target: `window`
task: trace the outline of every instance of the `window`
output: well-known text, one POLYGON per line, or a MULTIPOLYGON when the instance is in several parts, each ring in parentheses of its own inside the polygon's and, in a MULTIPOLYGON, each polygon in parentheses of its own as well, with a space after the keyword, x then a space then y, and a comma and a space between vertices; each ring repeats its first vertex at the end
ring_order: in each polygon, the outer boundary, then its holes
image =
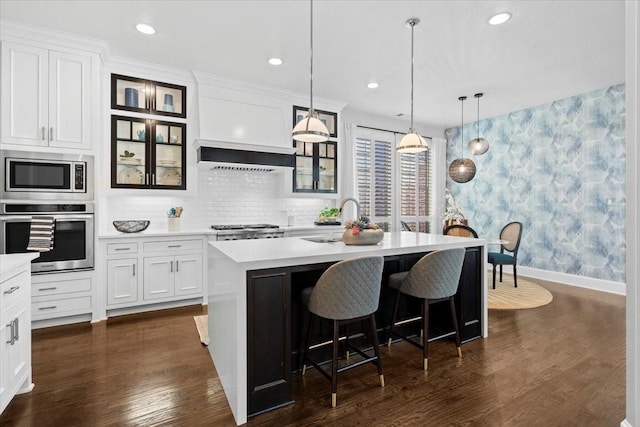
POLYGON ((401 220, 415 231, 430 232, 432 218, 431 185, 432 181, 431 150, 417 154, 400 154, 395 151, 396 139, 403 136, 392 132, 372 131, 359 128, 355 146, 356 180, 357 194, 361 207, 361 214, 369 217, 385 231, 400 230, 401 220))

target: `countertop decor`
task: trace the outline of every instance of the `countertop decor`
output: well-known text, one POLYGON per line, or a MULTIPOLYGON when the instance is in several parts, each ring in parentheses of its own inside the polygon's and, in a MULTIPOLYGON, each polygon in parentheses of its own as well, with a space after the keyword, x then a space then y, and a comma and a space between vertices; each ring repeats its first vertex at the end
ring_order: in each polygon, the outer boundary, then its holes
POLYGON ((148 228, 150 221, 148 220, 121 220, 119 221, 113 221, 113 224, 116 229, 117 230, 124 233, 135 233, 140 232, 148 228))
POLYGON ((358 220, 345 222, 345 226, 346 230, 343 234, 342 239, 345 245, 374 245, 379 243, 384 237, 384 232, 377 224, 371 223, 369 218, 365 216, 361 216, 358 220))

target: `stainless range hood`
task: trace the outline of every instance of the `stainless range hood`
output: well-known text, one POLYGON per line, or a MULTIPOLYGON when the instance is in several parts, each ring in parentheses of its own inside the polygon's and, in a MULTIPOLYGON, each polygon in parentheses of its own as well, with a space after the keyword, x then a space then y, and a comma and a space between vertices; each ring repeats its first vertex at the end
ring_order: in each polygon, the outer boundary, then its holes
POLYGON ((266 172, 290 170, 295 166, 295 147, 281 147, 210 140, 196 139, 193 144, 197 151, 197 160, 199 168, 207 169, 240 170, 260 172, 266 172))

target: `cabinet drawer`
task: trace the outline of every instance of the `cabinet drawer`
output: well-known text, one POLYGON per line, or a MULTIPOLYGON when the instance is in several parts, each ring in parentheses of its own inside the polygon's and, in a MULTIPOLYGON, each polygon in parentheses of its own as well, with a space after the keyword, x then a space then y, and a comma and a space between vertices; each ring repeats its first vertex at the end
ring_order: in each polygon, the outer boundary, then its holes
POLYGON ((32 319, 37 320, 43 318, 49 318, 65 316, 76 314, 91 313, 91 296, 86 297, 72 298, 54 299, 46 301, 35 301, 31 303, 32 313, 32 319))
POLYGON ((131 243, 111 243, 107 245, 107 255, 125 254, 138 253, 138 243, 133 242, 131 243))
POLYGON ((68 280, 32 284, 32 296, 35 297, 40 296, 61 294, 78 292, 91 291, 91 279, 85 277, 84 279, 68 280))
POLYGON ((201 250, 203 246, 202 240, 174 240, 171 241, 145 242, 143 246, 145 252, 172 252, 190 250, 201 250))
POLYGON ((7 309, 17 301, 28 294, 28 288, 30 281, 30 272, 26 270, 6 280, 0 285, 1 303, 0 309, 7 309))

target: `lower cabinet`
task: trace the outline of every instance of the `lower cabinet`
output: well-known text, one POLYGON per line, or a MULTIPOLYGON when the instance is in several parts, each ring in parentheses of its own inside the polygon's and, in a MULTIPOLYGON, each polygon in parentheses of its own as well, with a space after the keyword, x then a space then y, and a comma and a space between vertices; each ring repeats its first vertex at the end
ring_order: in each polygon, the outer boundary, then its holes
POLYGON ((23 264, 9 271, 3 271, 0 276, 0 413, 4 411, 14 395, 32 390, 31 375, 31 308, 30 304, 31 268, 28 258, 23 264))
POLYGON ((84 320, 91 320, 94 307, 97 302, 93 294, 94 272, 90 271, 73 272, 52 274, 38 274, 32 276, 31 319, 34 323, 34 328, 51 325, 50 321, 66 323, 65 317, 80 317, 84 320))
POLYGON ((106 254, 106 311, 152 304, 167 303, 187 299, 204 298, 204 276, 203 261, 206 248, 206 237, 179 236, 153 237, 101 239, 101 251, 106 254))
POLYGON ((281 269, 272 271, 266 270, 249 272, 247 294, 247 336, 251 337, 247 343, 248 364, 247 368, 248 388, 248 405, 247 412, 250 416, 281 405, 292 402, 291 335, 291 311, 290 307, 291 275, 281 269))

